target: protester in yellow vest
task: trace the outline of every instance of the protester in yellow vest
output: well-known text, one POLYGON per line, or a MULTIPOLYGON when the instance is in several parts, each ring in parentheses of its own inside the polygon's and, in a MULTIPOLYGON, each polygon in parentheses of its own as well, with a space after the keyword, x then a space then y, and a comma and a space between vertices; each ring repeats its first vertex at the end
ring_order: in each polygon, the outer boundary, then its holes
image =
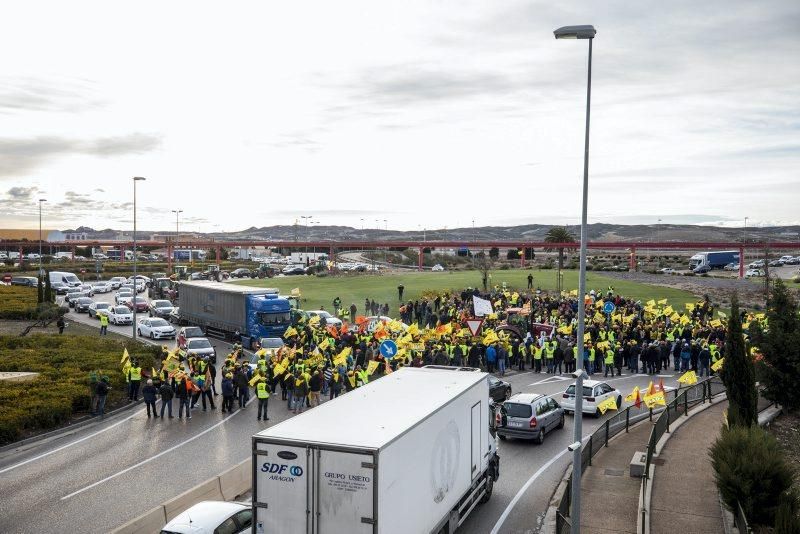
MULTIPOLYGON (((263 411, 263 420, 266 421, 270 418, 267 416, 268 400, 270 396, 270 389, 265 375, 261 374, 256 385, 256 393, 258 400, 258 405, 257 420, 262 420, 262 409, 263 411)), ((260 370, 259 373, 263 373, 260 370)))
POLYGON ((134 360, 128 372, 129 390, 129 401, 138 401, 138 395, 142 376, 141 372, 142 370, 137 361, 134 360))

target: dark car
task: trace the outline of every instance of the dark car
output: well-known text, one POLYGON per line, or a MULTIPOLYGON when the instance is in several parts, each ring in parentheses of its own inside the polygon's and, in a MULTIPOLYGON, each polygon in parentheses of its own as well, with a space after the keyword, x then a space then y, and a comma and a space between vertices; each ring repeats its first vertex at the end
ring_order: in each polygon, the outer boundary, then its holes
POLYGON ((66 295, 72 287, 63 282, 53 282, 51 285, 52 290, 54 290, 57 295, 66 295))
POLYGON ((702 265, 697 267, 692 271, 696 274, 702 274, 707 273, 711 271, 711 267, 707 265, 702 265))
POLYGON ((545 435, 552 430, 563 428, 564 424, 564 410, 555 400, 543 394, 529 393, 518 393, 502 404, 500 411, 496 416, 497 433, 501 440, 511 437, 522 439, 533 440, 540 444, 544 443, 545 435))
POLYGON ((170 314, 174 308, 172 304, 169 300, 152 300, 149 305, 149 315, 152 317, 158 317, 168 319, 170 314))
MULTIPOLYGON (((138 312, 145 312, 149 310, 149 305, 146 298, 140 297, 135 297, 135 310, 138 312)), ((130 301, 125 302, 125 305, 132 310, 134 309, 134 298, 130 301)))
POLYGON ((75 302, 74 308, 76 312, 81 313, 88 313, 89 309, 93 302, 92 298, 84 297, 79 297, 75 302))
POLYGON ((302 275, 306 274, 306 268, 299 266, 294 267, 290 267, 284 268, 281 273, 288 276, 293 275, 302 275))
POLYGON ((11 285, 16 285, 36 287, 38 284, 38 280, 36 277, 22 276, 16 276, 11 279, 11 285))
POLYGON ((246 268, 238 268, 230 272, 230 276, 234 278, 251 278, 252 274, 251 270, 246 268))
POLYGON ((488 376, 488 380, 490 391, 490 397, 496 402, 501 402, 511 397, 512 393, 512 387, 509 383, 499 379, 494 376, 488 376))

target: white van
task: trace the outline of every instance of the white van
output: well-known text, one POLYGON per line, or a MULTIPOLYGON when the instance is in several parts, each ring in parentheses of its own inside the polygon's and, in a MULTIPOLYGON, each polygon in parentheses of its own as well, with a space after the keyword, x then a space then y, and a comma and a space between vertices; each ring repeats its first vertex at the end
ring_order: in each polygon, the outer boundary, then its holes
POLYGON ((53 284, 58 282, 59 283, 65 284, 69 287, 80 287, 82 284, 81 280, 73 273, 68 272, 50 271, 49 273, 50 283, 53 284))

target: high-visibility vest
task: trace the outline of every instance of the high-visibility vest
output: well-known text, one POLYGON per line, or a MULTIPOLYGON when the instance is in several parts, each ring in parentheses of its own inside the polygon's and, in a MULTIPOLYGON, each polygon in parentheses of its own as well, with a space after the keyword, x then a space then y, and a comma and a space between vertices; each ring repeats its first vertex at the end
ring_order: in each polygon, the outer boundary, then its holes
POLYGON ((608 332, 608 341, 612 343, 612 344, 615 343, 615 335, 613 331, 609 331, 611 332, 608 332))
POLYGON ((595 360, 595 350, 594 348, 590 348, 589 350, 588 348, 589 356, 589 361, 594 362, 595 360))
POLYGON ((140 381, 141 379, 141 367, 131 367, 130 372, 131 381, 140 381))
POLYGON ((555 342, 549 342, 545 344, 545 350, 546 356, 549 360, 554 358, 555 346, 555 342))
POLYGON ((262 356, 257 362, 257 366, 261 369, 263 370, 266 369, 266 358, 265 360, 262 356))
POLYGON ((267 386, 266 382, 262 380, 262 381, 258 382, 256 386, 257 396, 260 399, 267 399, 270 395, 267 386))
POLYGON ((109 320, 107 316, 103 314, 99 316, 100 324, 102 326, 108 326, 109 324, 109 320))
POLYGON ((577 346, 573 346, 572 350, 573 354, 573 356, 577 361, 577 356, 578 348, 577 346))
POLYGON ((601 340, 601 341, 605 341, 607 338, 607 334, 605 330, 600 330, 598 333, 598 335, 601 340))
POLYGON ((468 353, 468 346, 465 344, 461 344, 460 347, 462 354, 463 357, 466 357, 468 353))
POLYGON ((608 365, 612 365, 614 361, 614 351, 610 349, 609 348, 606 352, 604 363, 608 365))
POLYGON ((666 336, 666 340, 670 342, 673 342, 674 340, 674 332, 672 331, 667 331, 666 336))
POLYGON ((542 358, 542 356, 543 348, 539 347, 536 347, 534 350, 534 359, 539 360, 543 359, 542 358))

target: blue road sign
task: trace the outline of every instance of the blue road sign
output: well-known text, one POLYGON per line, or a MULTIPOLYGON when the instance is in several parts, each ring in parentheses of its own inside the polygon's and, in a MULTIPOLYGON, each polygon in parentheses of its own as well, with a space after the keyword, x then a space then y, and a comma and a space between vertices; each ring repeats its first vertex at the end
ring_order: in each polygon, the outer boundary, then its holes
POLYGON ((606 314, 610 314, 614 312, 616 308, 616 307, 611 301, 605 303, 603 309, 606 314))
POLYGON ((387 359, 391 359, 397 354, 398 350, 397 346, 395 342, 387 339, 383 341, 380 345, 379 349, 382 356, 387 359))

